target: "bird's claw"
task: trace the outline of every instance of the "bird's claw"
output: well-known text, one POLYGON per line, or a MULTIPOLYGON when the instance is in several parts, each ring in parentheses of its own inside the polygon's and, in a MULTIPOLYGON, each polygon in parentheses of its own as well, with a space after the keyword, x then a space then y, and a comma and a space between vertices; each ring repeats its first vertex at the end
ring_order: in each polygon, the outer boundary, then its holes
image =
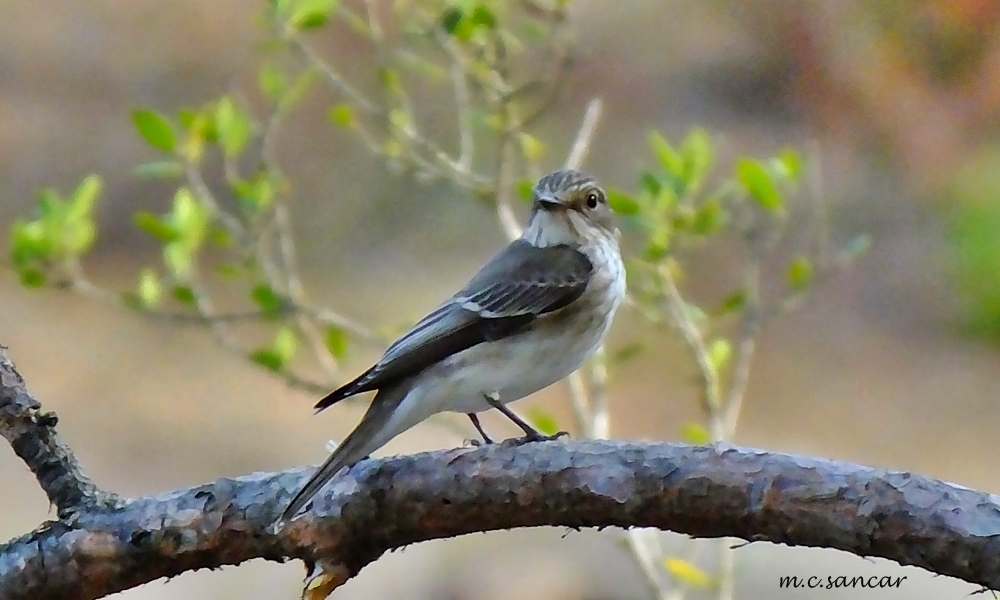
POLYGON ((465 442, 467 445, 472 447, 477 448, 490 445, 496 443, 488 437, 485 437, 484 440, 475 439, 475 438, 466 439, 465 442))
POLYGON ((538 442, 554 441, 564 437, 568 437, 570 436, 569 432, 564 431, 560 431, 550 435, 546 435, 539 432, 530 433, 520 438, 513 438, 514 444, 519 446, 524 444, 538 442))

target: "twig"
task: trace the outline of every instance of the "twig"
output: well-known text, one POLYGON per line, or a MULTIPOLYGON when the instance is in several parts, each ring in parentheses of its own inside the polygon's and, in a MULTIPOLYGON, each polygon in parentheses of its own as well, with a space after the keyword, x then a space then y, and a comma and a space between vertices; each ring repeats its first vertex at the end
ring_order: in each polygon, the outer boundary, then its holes
POLYGON ((338 91, 349 98, 351 102, 367 113, 374 116, 385 117, 387 113, 385 109, 369 99, 352 85, 337 71, 328 63, 322 59, 316 51, 292 30, 287 30, 286 37, 296 50, 311 64, 320 70, 330 84, 338 91))
POLYGON ((501 226, 508 240, 517 239, 522 234, 522 229, 513 211, 511 197, 511 189, 513 181, 512 165, 513 147, 509 132, 505 132, 501 136, 498 152, 497 174, 493 186, 497 215, 501 226))
POLYGON ((752 359, 761 325, 760 292, 760 261, 752 249, 744 270, 744 290, 745 298, 742 323, 735 350, 731 380, 723 403, 722 432, 726 441, 732 439, 735 433, 750 374, 752 359))
POLYGON ((434 28, 434 36, 440 47, 444 49, 451 61, 451 67, 449 71, 456 105, 459 142, 459 157, 456 162, 459 167, 467 171, 471 169, 474 153, 474 138, 472 128, 472 112, 470 92, 467 79, 467 62, 453 40, 438 28, 434 28))
MULTIPOLYGON (((0 435, 10 443, 15 452, 25 463, 36 477, 40 486, 57 510, 58 517, 68 521, 88 510, 106 510, 120 506, 122 502, 118 496, 100 490, 83 472, 75 455, 56 433, 57 416, 51 412, 42 412, 40 403, 29 392, 23 379, 6 353, 6 347, 0 345, 0 435)), ((0 573, 4 573, 3 546, 0 546, 0 573)), ((5 597, 2 586, 0 586, 0 597, 5 597)))
MULTIPOLYGON (((720 408, 720 385, 716 371, 712 365, 707 348, 701 333, 691 316, 689 309, 678 289, 668 266, 660 269, 661 279, 664 286, 665 297, 668 313, 672 315, 674 324, 695 360, 702 383, 703 395, 703 401, 707 414, 712 415, 720 408)), ((722 429, 716 424, 715 428, 721 430, 711 432, 713 439, 718 439, 722 429)))
POLYGON ((566 168, 580 169, 588 153, 602 113, 603 103, 600 98, 595 98, 588 102, 583 119, 565 163, 566 168))

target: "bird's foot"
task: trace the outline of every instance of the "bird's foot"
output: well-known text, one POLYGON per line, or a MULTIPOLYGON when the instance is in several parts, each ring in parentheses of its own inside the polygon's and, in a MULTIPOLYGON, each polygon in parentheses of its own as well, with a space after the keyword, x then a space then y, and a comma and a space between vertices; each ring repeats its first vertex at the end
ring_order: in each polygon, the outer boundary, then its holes
POLYGON ((522 437, 512 439, 514 445, 518 446, 530 443, 539 442, 554 441, 564 437, 570 437, 569 432, 563 431, 559 431, 553 434, 549 435, 544 434, 534 429, 532 432, 524 432, 527 434, 522 437))
POLYGON ((468 440, 473 447, 478 447, 482 445, 487 445, 495 443, 488 435, 483 428, 476 414, 474 413, 466 413, 475 427, 482 437, 483 441, 472 439, 468 440))
POLYGON ((495 443, 492 439, 487 437, 485 440, 481 440, 474 438, 469 438, 465 440, 465 445, 477 448, 486 446, 491 445, 495 443))

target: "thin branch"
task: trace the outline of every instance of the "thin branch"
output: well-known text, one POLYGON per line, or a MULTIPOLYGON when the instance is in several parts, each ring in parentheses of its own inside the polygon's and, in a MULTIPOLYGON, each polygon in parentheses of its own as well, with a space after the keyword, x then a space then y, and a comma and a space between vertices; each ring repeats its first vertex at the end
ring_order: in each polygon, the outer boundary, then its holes
POLYGON ((602 113, 603 103, 600 98, 594 98, 587 105, 582 122, 565 163, 566 168, 580 169, 588 153, 602 113))
POLYGON ((292 47, 298 51, 308 62, 320 70, 332 87, 347 97, 354 104, 368 114, 384 117, 386 113, 385 109, 369 99, 361 92, 348 82, 346 78, 337 71, 328 63, 308 44, 302 40, 300 36, 290 29, 286 34, 287 39, 291 42, 292 47))
MULTIPOLYGON (((0 435, 10 443, 18 457, 22 459, 36 477, 40 486, 56 509, 60 519, 70 521, 85 510, 113 508, 122 502, 116 495, 102 491, 84 474, 72 450, 62 442, 55 430, 58 419, 54 413, 42 411, 40 403, 29 392, 23 379, 6 354, 6 347, 0 345, 0 435)), ((0 545, 0 579, 5 571, 3 547, 0 545)), ((0 597, 7 597, 0 584, 0 597)))
MULTIPOLYGON (((720 407, 720 385, 716 371, 711 363, 708 350, 703 337, 692 317, 688 305, 681 295, 668 266, 661 269, 661 279, 664 286, 665 296, 668 311, 672 316, 673 323, 680 333, 682 338, 695 359, 701 381, 703 393, 703 401, 707 414, 712 414, 720 407)), ((718 438, 718 432, 712 432, 713 438, 718 438)))
POLYGON ((221 223, 225 230, 236 239, 239 244, 247 244, 247 233, 245 228, 238 218, 223 209, 204 180, 197 164, 189 161, 186 167, 186 177, 194 193, 210 211, 212 216, 221 223))
POLYGON ((752 359, 756 345, 756 340, 761 327, 760 290, 760 260, 751 249, 744 271, 744 288, 745 300, 742 323, 738 336, 734 355, 732 377, 724 400, 721 431, 725 440, 731 440, 735 434, 750 374, 752 359))
POLYGON ((511 189, 513 184, 513 155, 514 149, 510 134, 506 132, 501 135, 499 144, 498 155, 497 173, 493 191, 496 205, 497 217, 508 240, 517 239, 522 234, 522 229, 513 210, 511 189))

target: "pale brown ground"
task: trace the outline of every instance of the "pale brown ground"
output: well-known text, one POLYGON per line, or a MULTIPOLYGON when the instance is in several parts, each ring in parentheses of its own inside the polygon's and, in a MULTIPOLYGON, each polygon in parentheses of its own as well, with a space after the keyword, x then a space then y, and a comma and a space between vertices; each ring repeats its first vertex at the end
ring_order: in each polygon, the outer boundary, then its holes
MULTIPOLYGON (((835 234, 869 231, 876 244, 860 264, 827 285, 802 311, 776 323, 762 336, 738 443, 914 471, 990 491, 1000 489, 994 434, 1000 419, 996 395, 1000 354, 958 336, 939 244, 942 228, 932 213, 846 150, 823 146, 835 234)), ((61 430, 97 483, 127 495, 150 493, 259 470, 274 470, 321 460, 325 439, 344 435, 361 415, 359 403, 312 418, 309 398, 218 349, 203 331, 149 323, 67 293, 26 293, 9 276, 0 279, 0 337, 38 397, 61 416, 61 430)), ((202 100, 237 83, 250 62, 251 16, 237 13, 242 1, 51 0, 4 3, 0 10, 0 222, 5 226, 30 208, 32 190, 47 184, 67 189, 87 172, 100 171, 109 181, 101 209, 104 242, 89 264, 96 280, 127 286, 138 264, 129 257, 152 249, 129 225, 132 210, 165 207, 165 188, 135 182, 129 169, 147 154, 129 127, 128 110, 137 104, 167 108, 202 100)), ((306 276, 318 298, 370 323, 414 319, 464 280, 502 241, 489 212, 455 199, 433 201, 434 189, 407 203, 400 183, 390 181, 343 137, 308 123, 295 123, 281 157, 297 177, 296 209, 314 208, 296 224, 305 242, 306 276)), ((589 1, 578 10, 584 50, 561 116, 544 125, 555 141, 568 140, 587 97, 604 95, 607 115, 588 166, 607 181, 626 186, 644 155, 643 131, 655 126, 675 136, 697 122, 723 135, 723 153, 770 150, 809 138, 809 129, 785 113, 744 116, 712 86, 757 55, 731 24, 688 7, 664 22, 664 11, 636 1, 609 12, 589 1)), ((647 591, 613 532, 569 534, 558 531, 518 531, 424 544, 383 558, 336 594, 338 598, 646 598, 647 591)), ((959 598, 973 587, 928 573, 830 551, 791 549, 758 544, 737 552, 739 598, 959 598), (777 575, 904 574, 911 578, 897 591, 778 591, 777 575)), ((613 374, 613 431, 621 438, 676 439, 679 424, 697 417, 693 372, 675 340, 646 335, 658 348, 613 374)), ((302 574, 300 566, 257 562, 217 572, 193 573, 124 593, 123 599, 293 598, 302 574)), ((0 449, 0 476, 4 484, 0 539, 23 533, 48 516, 44 497, 23 465, 8 450, 0 449)), ((384 451, 394 454, 459 444, 460 437, 429 425, 401 436, 384 451)), ((565 415, 565 393, 558 387, 523 402, 565 415)), ((635 316, 624 311, 614 342, 635 340, 635 316)), ((378 353, 372 348, 357 350, 345 374, 354 374, 378 353)), ((714 290, 713 262, 705 260, 700 290, 714 290)), ((490 415, 486 427, 513 434, 508 424, 490 415)), ((550 164, 563 152, 553 146, 550 164)))

